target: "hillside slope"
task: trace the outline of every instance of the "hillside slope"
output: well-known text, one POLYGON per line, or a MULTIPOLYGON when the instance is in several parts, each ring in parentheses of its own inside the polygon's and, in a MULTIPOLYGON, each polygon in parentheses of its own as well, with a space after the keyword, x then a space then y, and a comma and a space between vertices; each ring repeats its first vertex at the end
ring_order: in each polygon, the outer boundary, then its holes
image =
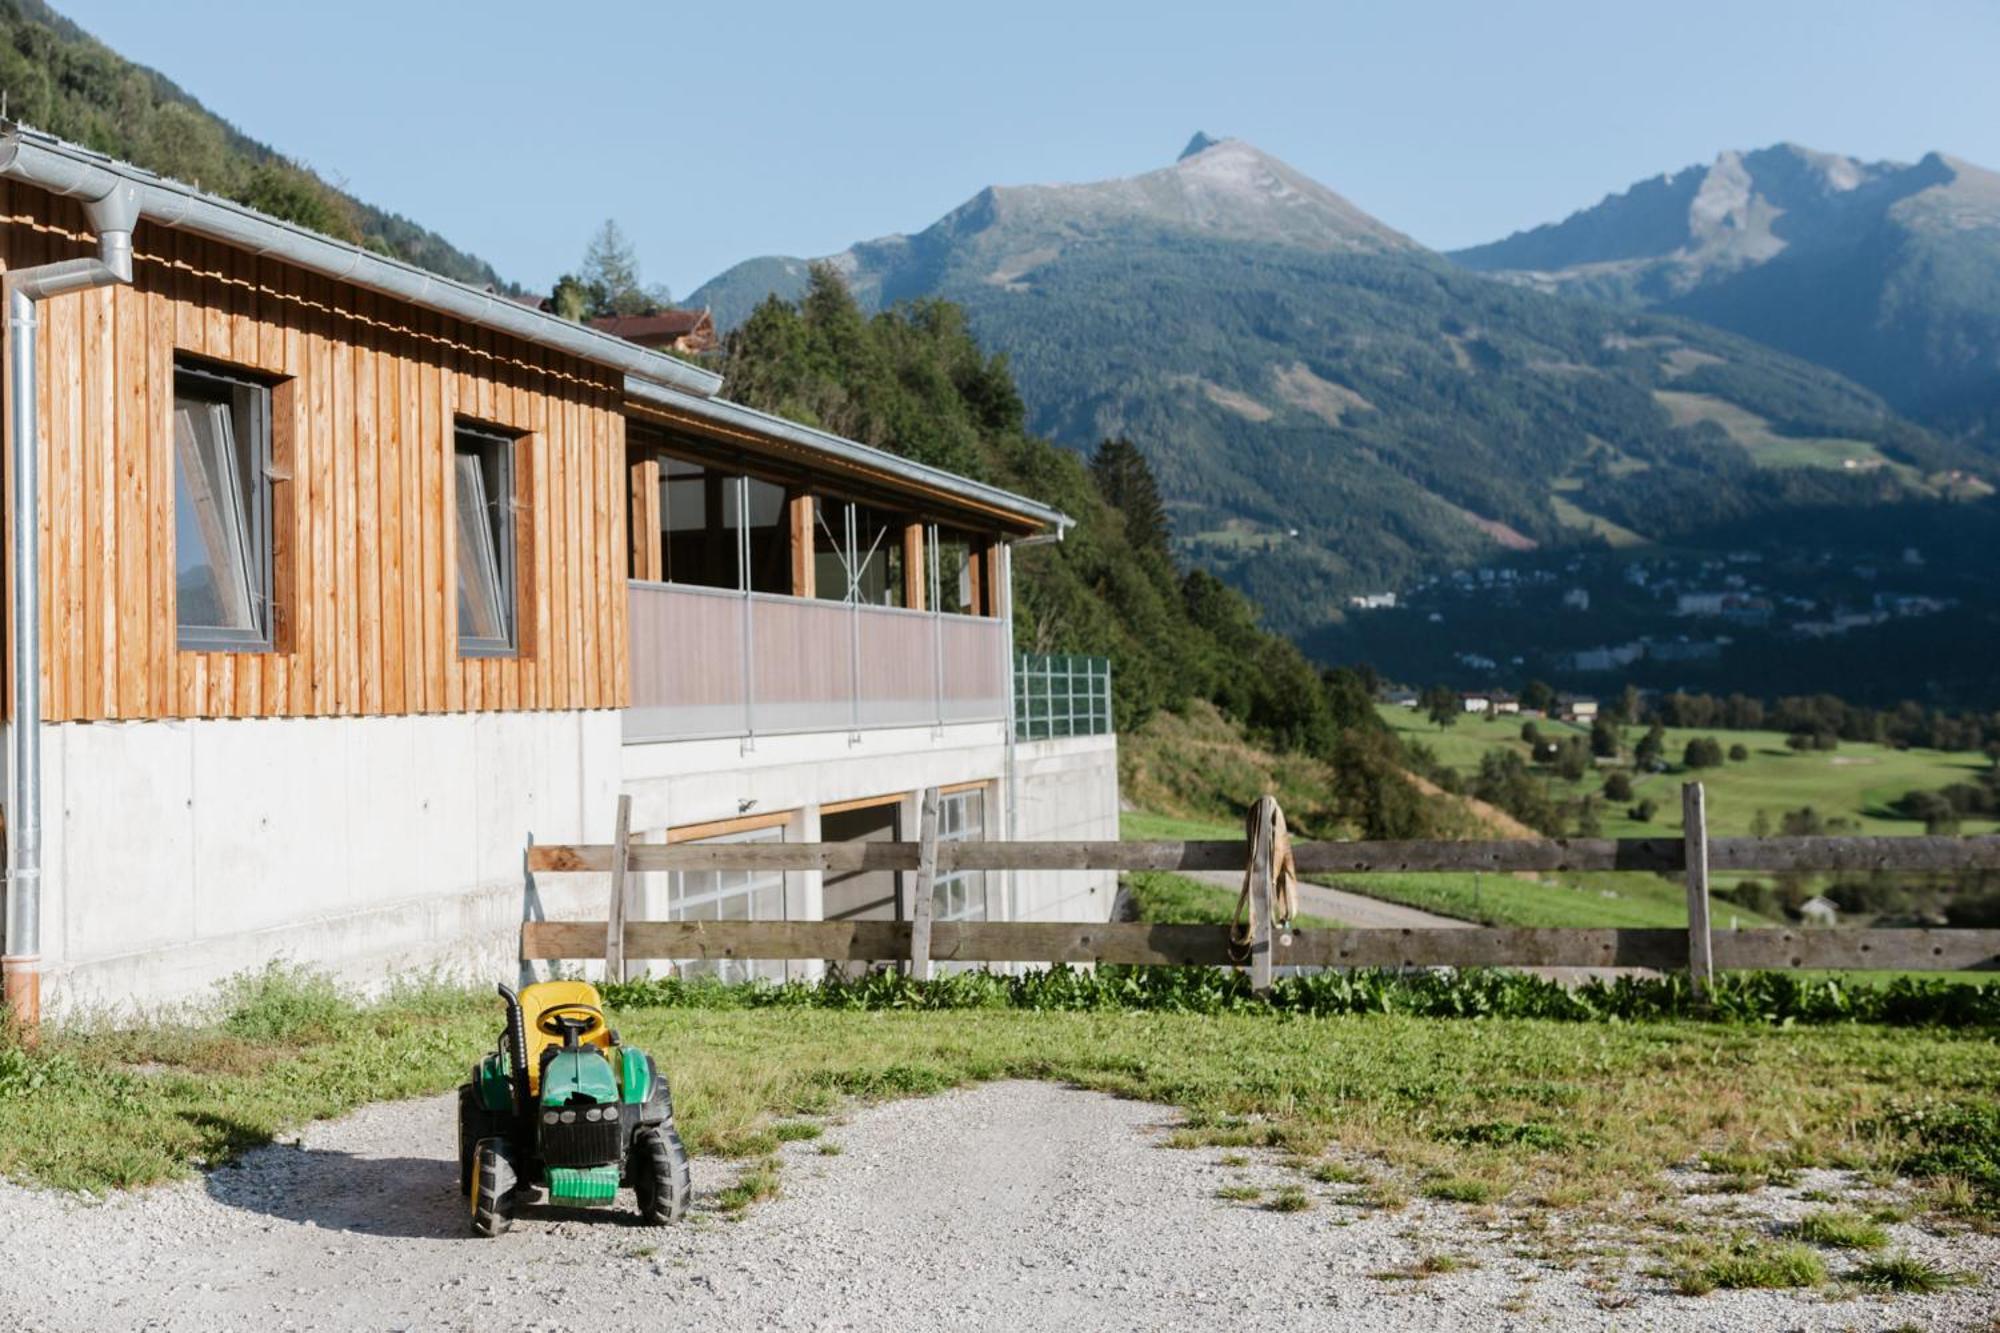
MULTIPOLYGON (((961 304, 983 344, 1007 354, 1036 430, 1075 447, 1129 434, 1152 458, 1184 552, 1251 593, 1276 628, 1300 634, 1337 616, 1346 594, 1533 547, 1595 541, 1607 527, 1667 540, 1722 521, 1800 505, 1861 506, 1950 490, 1953 470, 1980 466, 1971 454, 1899 419, 1880 398, 1839 376, 1697 323, 1564 300, 1464 272, 1252 145, 1200 136, 1173 166, 1118 182, 988 189, 920 234, 861 244, 830 260, 867 308, 934 294, 961 304)), ((801 261, 768 257, 737 266, 694 294, 726 319, 799 280, 801 261)))
POLYGON ((125 59, 40 0, 0 0, 0 88, 5 90, 8 115, 21 122, 311 228, 376 249, 445 276, 480 285, 503 286, 493 267, 411 220, 356 199, 218 117, 163 74, 125 59))
POLYGON ((1465 267, 1535 287, 1694 316, 1830 367, 1872 388, 1900 410, 2000 449, 2000 174, 1936 152, 1913 164, 1870 162, 1782 143, 1752 152, 1725 151, 1712 163, 1645 180, 1563 220, 1450 256, 1465 267))

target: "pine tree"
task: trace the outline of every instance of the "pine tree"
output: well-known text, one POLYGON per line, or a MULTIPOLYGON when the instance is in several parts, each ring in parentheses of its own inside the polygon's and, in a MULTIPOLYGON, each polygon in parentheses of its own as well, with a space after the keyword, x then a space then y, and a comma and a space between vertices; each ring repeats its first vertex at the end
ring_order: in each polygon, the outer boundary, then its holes
POLYGON ((1102 495, 1124 515, 1127 539, 1135 548, 1169 555, 1169 526, 1154 476, 1142 451, 1131 440, 1121 437, 1102 441, 1090 460, 1091 472, 1102 495))

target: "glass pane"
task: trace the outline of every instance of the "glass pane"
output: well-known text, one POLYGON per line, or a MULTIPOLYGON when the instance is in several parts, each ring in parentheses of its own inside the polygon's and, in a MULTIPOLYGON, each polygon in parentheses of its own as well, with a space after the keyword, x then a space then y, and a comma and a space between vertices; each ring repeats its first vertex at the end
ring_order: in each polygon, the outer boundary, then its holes
POLYGON ((978 613, 972 581, 972 542, 967 534, 947 528, 937 528, 936 539, 939 591, 938 609, 948 613, 971 615, 978 613))
POLYGON ((265 625, 266 581, 263 490, 265 486, 263 388, 181 371, 177 374, 174 425, 177 622, 182 629, 218 631, 226 636, 255 641, 265 625))
POLYGON ((790 494, 785 487, 754 477, 745 478, 749 528, 749 586, 752 591, 789 595, 792 591, 791 550, 792 546, 789 513, 790 494))
POLYGON ((814 541, 815 597, 822 600, 843 601, 848 599, 850 582, 847 551, 848 502, 815 497, 814 541))
POLYGON ((511 617, 508 613, 495 514, 497 497, 489 494, 487 472, 478 451, 462 449, 455 456, 456 494, 458 517, 458 590, 459 632, 461 640, 503 645, 511 643, 511 617))
POLYGON ((905 606, 905 588, 903 576, 903 521, 882 511, 858 505, 854 507, 856 523, 855 558, 857 563, 856 598, 865 604, 881 606, 905 606))
POLYGON ((734 589, 739 586, 734 489, 730 479, 699 463, 661 455, 661 511, 663 533, 664 577, 669 582, 698 586, 734 589))

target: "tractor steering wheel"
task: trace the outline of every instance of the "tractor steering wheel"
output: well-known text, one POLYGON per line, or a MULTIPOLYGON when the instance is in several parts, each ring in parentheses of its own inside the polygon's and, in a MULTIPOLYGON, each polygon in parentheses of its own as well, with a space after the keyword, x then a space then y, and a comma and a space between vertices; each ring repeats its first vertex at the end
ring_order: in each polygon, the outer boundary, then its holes
POLYGON ((541 1032, 551 1037, 563 1038, 572 1033, 579 1042, 593 1035, 606 1026, 606 1020, 602 1011, 595 1006, 579 1003, 552 1006, 537 1016, 536 1025, 541 1032))

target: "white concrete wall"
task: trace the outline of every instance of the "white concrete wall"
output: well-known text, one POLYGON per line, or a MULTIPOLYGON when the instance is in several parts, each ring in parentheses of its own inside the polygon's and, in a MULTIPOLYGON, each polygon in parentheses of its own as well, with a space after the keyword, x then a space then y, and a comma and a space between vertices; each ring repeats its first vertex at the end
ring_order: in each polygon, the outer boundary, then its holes
MULTIPOLYGON (((1015 760, 1016 812, 1010 837, 1023 841, 1113 841, 1119 838, 1119 794, 1116 736, 1109 735, 1025 742, 1017 746, 1015 760)), ((1107 872, 1014 872, 1012 919, 1031 921, 1104 921, 1110 918, 1117 891, 1117 873, 1107 872)))
POLYGON ((43 929, 46 1003, 56 1009, 157 1003, 204 995, 217 979, 281 958, 304 962, 365 986, 411 971, 514 979, 523 910, 554 916, 602 916, 604 887, 600 876, 543 877, 531 904, 522 865, 526 843, 608 841, 615 816, 620 760, 619 714, 599 711, 459 714, 444 716, 60 724, 45 727, 43 929))

